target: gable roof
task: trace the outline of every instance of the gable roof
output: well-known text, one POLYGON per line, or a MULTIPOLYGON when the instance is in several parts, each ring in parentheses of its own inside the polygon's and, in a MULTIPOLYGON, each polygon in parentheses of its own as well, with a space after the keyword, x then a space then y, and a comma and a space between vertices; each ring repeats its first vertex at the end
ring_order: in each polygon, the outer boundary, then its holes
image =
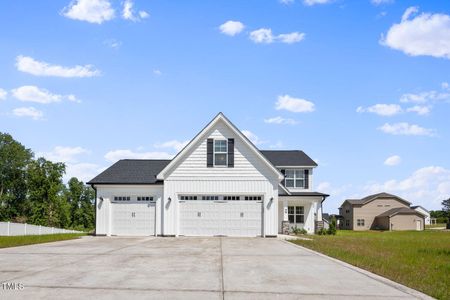
POLYGON ((398 196, 391 194, 383 192, 382 192, 380 193, 379 193, 367 196, 361 199, 348 199, 343 202, 341 206, 342 207, 346 202, 352 205, 364 205, 374 200, 381 198, 394 198, 408 205, 408 207, 411 203, 404 199, 398 196))
POLYGON ((416 206, 411 206, 412 209, 417 210, 415 209, 420 208, 426 212, 429 213, 429 211, 422 206, 418 205, 414 205, 416 206))
POLYGON ((266 158, 246 136, 232 123, 225 116, 221 111, 213 119, 176 155, 168 165, 163 168, 157 176, 157 180, 164 180, 168 172, 178 163, 179 163, 189 150, 192 149, 197 142, 202 139, 205 134, 214 126, 220 121, 223 121, 235 135, 243 141, 263 162, 265 164, 278 176, 279 180, 282 180, 284 177, 276 167, 266 158))
POLYGON ((406 207, 402 207, 398 208, 393 208, 377 216, 378 217, 391 217, 398 214, 405 215, 419 215, 423 217, 423 214, 413 209, 406 207))
POLYGON ((123 159, 125 160, 120 160, 88 182, 86 184, 154 184, 159 183, 156 176, 163 168, 169 164, 170 160, 155 160, 123 159))
POLYGON ((290 166, 299 166, 316 167, 317 163, 313 161, 310 157, 300 150, 261 150, 261 153, 274 165, 278 167, 285 166, 285 167, 290 166))

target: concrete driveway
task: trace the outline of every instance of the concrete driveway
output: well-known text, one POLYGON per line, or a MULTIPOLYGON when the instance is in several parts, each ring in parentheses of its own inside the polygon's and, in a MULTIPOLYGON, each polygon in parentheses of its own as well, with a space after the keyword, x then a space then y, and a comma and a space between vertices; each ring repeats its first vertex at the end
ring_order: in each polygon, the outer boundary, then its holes
POLYGON ((351 299, 426 298, 427 296, 387 280, 278 239, 246 238, 130 238, 87 237, 75 240, 12 248, 0 249, 0 298, 7 299, 111 299, 161 298, 198 299, 351 299), (4 282, 16 284, 17 290, 6 289, 4 282))

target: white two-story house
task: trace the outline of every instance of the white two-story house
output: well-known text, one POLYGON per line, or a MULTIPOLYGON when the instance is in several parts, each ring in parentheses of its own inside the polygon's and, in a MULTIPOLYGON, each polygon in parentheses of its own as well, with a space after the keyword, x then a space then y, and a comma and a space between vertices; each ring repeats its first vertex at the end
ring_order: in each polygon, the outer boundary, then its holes
POLYGON ((294 227, 303 228, 309 233, 314 233, 317 225, 322 222, 322 204, 328 195, 313 190, 313 174, 317 164, 303 152, 298 150, 280 151, 276 150, 264 151, 257 149, 254 144, 221 113, 208 124, 171 160, 135 160, 125 159, 119 161, 88 182, 96 191, 96 235, 173 236, 251 236, 272 237, 288 231, 294 227))

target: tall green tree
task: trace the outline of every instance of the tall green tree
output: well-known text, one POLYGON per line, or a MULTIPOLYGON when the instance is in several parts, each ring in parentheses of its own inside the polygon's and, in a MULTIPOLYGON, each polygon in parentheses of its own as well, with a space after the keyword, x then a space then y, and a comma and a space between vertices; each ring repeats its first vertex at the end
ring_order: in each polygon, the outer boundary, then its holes
POLYGON ((62 193, 63 188, 62 177, 65 172, 65 165, 62 163, 54 163, 43 158, 39 158, 30 162, 28 169, 27 183, 28 183, 28 213, 31 224, 66 227, 70 219, 70 206, 65 199, 62 193))
POLYGON ((446 214, 447 218, 450 218, 450 198, 449 198, 445 200, 443 200, 441 204, 442 204, 443 209, 442 209, 445 214, 446 214))
POLYGON ((28 165, 32 159, 33 155, 32 151, 13 139, 11 135, 0 132, 0 221, 8 220, 25 219, 25 204, 27 192, 26 177, 28 165))
POLYGON ((67 185, 66 194, 67 199, 70 204, 71 216, 71 227, 77 229, 82 230, 86 229, 89 230, 94 228, 95 216, 95 211, 93 201, 94 197, 95 197, 93 189, 77 179, 78 178, 73 177, 69 181, 67 185))

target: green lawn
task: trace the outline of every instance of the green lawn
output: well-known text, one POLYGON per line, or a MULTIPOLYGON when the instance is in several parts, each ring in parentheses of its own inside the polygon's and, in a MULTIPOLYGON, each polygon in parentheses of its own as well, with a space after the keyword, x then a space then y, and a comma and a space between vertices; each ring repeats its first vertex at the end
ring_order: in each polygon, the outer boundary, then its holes
POLYGON ((0 248, 12 247, 19 246, 34 244, 44 243, 58 241, 74 239, 87 234, 81 233, 71 233, 69 234, 60 234, 40 235, 18 236, 0 236, 0 248))
POLYGON ((313 236, 311 241, 303 240, 295 240, 294 243, 317 251, 380 275, 420 291, 439 299, 450 299, 450 231, 441 231, 427 230, 425 231, 391 232, 366 232, 338 231, 337 236, 313 236))

